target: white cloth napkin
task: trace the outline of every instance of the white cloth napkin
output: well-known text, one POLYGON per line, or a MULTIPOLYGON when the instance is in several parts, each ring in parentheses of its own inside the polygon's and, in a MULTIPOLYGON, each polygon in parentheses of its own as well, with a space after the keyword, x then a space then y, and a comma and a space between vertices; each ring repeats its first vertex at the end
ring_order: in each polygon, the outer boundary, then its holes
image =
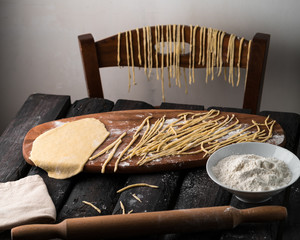
POLYGON ((56 218, 56 210, 43 179, 38 175, 34 175, 32 176, 28 176, 19 180, 4 183, 0 183, 0 232, 21 225, 35 223, 47 223, 54 222, 56 218))

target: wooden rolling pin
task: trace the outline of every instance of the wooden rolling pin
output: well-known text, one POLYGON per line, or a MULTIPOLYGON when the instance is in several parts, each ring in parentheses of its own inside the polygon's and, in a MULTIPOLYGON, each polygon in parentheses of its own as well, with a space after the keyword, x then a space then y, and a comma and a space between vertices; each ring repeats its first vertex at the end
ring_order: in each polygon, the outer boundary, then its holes
POLYGON ((26 225, 13 228, 11 232, 12 239, 16 240, 21 239, 29 239, 33 240, 38 239, 50 239, 54 238, 71 239, 89 239, 112 238, 120 238, 145 235, 192 232, 197 232, 206 230, 229 229, 233 228, 241 223, 252 222, 264 222, 282 220, 287 217, 287 211, 285 207, 277 206, 267 206, 257 207, 240 210, 230 206, 213 207, 189 209, 127 214, 125 215, 111 215, 80 218, 75 218, 67 219, 58 224, 38 224, 26 225))

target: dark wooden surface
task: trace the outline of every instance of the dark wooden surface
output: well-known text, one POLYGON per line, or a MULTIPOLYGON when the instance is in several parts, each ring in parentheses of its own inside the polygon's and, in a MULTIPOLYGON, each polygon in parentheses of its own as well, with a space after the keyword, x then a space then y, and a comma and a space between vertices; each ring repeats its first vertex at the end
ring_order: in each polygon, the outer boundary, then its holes
MULTIPOLYGON (((298 239, 300 235, 300 206, 299 202, 300 196, 300 180, 285 191, 262 204, 248 204, 240 202, 228 192, 220 188, 209 179, 204 167, 194 169, 145 174, 115 174, 81 173, 69 179, 59 180, 49 178, 43 170, 29 165, 25 162, 22 156, 22 145, 25 135, 32 127, 45 122, 61 118, 101 112, 154 107, 146 103, 124 100, 120 100, 115 103, 102 99, 85 99, 77 101, 71 104, 69 96, 62 96, 35 94, 30 96, 0 138, 0 182, 16 180, 28 175, 39 174, 44 180, 57 211, 57 223, 67 218, 94 216, 99 215, 94 209, 82 203, 83 200, 91 202, 102 210, 102 215, 121 214, 119 201, 122 201, 127 212, 131 210, 135 212, 153 211, 173 209, 180 209, 226 205, 231 205, 241 209, 259 205, 282 205, 288 207, 288 217, 286 221, 260 224, 244 224, 232 230, 204 232, 184 235, 176 234, 170 234, 159 236, 148 236, 142 239, 298 239), (145 182, 158 185, 160 189, 144 188, 136 188, 120 193, 116 193, 117 190, 126 185, 139 182, 145 182), (142 199, 141 203, 132 197, 133 192, 142 199)), ((286 132, 287 142, 286 147, 295 153, 298 149, 300 130, 300 118, 298 114, 266 111, 259 114, 264 116, 269 115, 278 121, 286 132)), ((181 105, 165 103, 161 107, 165 109, 191 109, 198 110, 202 106, 192 105, 181 105)), ((0 234, 0 239, 10 239, 10 232, 6 231, 0 234)), ((225 108, 220 109, 224 111, 230 111, 225 108)))

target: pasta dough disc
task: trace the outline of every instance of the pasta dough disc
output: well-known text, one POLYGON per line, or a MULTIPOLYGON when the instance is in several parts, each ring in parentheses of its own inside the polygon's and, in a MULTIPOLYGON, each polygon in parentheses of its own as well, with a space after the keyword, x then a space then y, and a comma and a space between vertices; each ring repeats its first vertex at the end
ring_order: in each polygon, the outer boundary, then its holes
POLYGON ((86 118, 75 121, 66 123, 59 127, 50 130, 37 137, 33 143, 32 149, 29 159, 37 166, 48 172, 48 176, 57 179, 64 179, 75 175, 82 171, 85 164, 91 155, 105 140, 108 137, 109 133, 102 122, 94 118, 86 118))

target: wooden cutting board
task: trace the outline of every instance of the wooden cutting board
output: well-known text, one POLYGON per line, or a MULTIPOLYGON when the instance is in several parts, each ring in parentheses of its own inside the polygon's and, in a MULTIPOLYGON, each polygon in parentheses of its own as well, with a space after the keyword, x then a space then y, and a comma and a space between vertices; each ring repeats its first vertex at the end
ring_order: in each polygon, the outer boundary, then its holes
MULTIPOLYGON (((64 123, 84 118, 95 118, 103 122, 110 133, 110 135, 102 145, 94 152, 96 153, 107 146, 118 138, 122 133, 127 132, 127 134, 124 138, 115 155, 116 156, 124 149, 131 140, 134 133, 137 128, 147 116, 151 115, 152 117, 150 121, 152 124, 158 119, 165 115, 166 116, 166 120, 176 118, 178 114, 188 112, 198 113, 207 111, 168 110, 158 109, 150 110, 133 110, 109 112, 85 115, 57 120, 45 123, 32 128, 25 136, 23 144, 23 154, 25 161, 32 165, 35 165, 29 158, 33 141, 41 134, 53 128, 60 126, 64 123)), ((158 171, 174 170, 204 166, 208 158, 207 155, 205 158, 203 153, 191 155, 181 155, 169 156, 158 159, 141 166, 137 166, 136 163, 139 159, 136 157, 119 163, 118 172, 123 173, 155 172, 158 171)), ((239 120, 241 124, 251 124, 253 120, 259 123, 264 123, 266 118, 264 116, 236 113, 221 112, 220 114, 225 116, 234 114, 239 120)), ((109 154, 105 154, 85 164, 84 171, 89 172, 101 172, 102 165, 109 154)), ((268 142, 272 144, 283 146, 285 143, 285 139, 284 132, 280 125, 276 123, 273 130, 273 137, 268 142)), ((105 172, 113 172, 115 162, 118 157, 114 157, 106 167, 105 172)))

